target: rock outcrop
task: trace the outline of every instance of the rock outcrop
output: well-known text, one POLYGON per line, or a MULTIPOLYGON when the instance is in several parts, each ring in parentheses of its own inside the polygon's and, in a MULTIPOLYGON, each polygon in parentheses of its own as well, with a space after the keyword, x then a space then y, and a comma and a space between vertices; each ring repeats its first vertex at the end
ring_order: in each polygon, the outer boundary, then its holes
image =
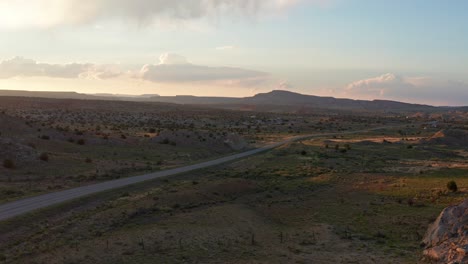
POLYGON ((0 138, 0 160, 6 159, 10 159, 16 162, 24 162, 31 161, 37 159, 38 154, 35 149, 29 146, 19 143, 12 139, 6 138, 0 138))
POLYGON ((468 131, 460 129, 445 129, 447 130, 442 130, 438 132, 431 137, 423 141, 422 143, 434 144, 438 144, 451 146, 468 147, 468 131))
POLYGON ((426 259, 436 263, 468 263, 468 198, 465 201, 458 205, 445 208, 433 224, 429 228, 423 240, 423 242, 425 249, 423 253, 426 259))

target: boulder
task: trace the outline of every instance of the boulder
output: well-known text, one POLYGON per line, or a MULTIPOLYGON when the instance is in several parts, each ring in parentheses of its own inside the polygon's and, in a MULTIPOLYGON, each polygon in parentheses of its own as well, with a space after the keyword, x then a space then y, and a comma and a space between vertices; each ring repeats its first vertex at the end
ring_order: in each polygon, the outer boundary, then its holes
POLYGON ((468 263, 468 198, 458 205, 448 207, 444 209, 433 224, 428 229, 423 239, 423 245, 426 247, 423 253, 426 259, 431 261, 434 263, 468 263))

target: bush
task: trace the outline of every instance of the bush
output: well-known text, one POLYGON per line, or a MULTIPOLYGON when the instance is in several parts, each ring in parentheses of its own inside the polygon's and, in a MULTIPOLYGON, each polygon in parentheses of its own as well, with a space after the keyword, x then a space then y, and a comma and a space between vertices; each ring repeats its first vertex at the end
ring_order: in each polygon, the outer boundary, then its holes
POLYGON ((92 163, 92 159, 90 158, 86 158, 85 161, 87 163, 92 163))
POLYGON ((47 135, 42 135, 40 138, 44 140, 48 140, 51 138, 47 135))
POLYGON ((301 155, 305 156, 306 154, 307 156, 307 153, 304 149, 302 152, 301 150, 301 155))
POLYGON ((45 153, 41 153, 39 157, 40 160, 45 161, 47 162, 49 159, 49 158, 48 154, 44 152, 45 153))
POLYGON ((447 183, 447 187, 449 191, 456 192, 457 192, 458 188, 457 185, 455 181, 451 181, 447 183))
POLYGON ((79 139, 77 142, 78 145, 85 145, 85 140, 83 139, 79 139))
POLYGON ((15 168, 15 165, 13 161, 9 159, 5 159, 3 162, 3 166, 8 169, 12 169, 15 168))

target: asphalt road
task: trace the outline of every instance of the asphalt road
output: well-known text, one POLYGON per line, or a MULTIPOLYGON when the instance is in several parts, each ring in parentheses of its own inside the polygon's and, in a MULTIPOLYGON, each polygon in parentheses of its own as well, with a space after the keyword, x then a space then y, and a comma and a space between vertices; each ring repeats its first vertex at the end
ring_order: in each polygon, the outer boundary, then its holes
POLYGON ((304 136, 299 136, 290 138, 284 141, 259 148, 213 160, 191 165, 138 176, 131 177, 108 181, 100 183, 66 190, 52 193, 45 194, 7 203, 0 205, 0 221, 12 218, 16 216, 75 199, 97 193, 114 189, 155 179, 169 176, 209 167, 221 164, 253 155, 273 149, 290 142, 316 137, 336 135, 349 134, 381 129, 387 127, 381 127, 370 129, 357 131, 338 133, 328 133, 304 136))

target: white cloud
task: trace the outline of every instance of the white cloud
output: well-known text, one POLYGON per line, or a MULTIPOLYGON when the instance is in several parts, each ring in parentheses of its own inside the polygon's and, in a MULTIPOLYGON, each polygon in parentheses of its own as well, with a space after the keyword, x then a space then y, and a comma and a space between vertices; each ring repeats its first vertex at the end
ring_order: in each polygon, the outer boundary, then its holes
POLYGON ((107 19, 132 20, 140 24, 152 23, 158 20, 165 20, 186 21, 210 16, 219 18, 226 15, 251 16, 260 13, 268 13, 277 12, 289 8, 301 2, 312 2, 320 4, 326 0, 1 0, 0 5, 0 27, 9 28, 21 28, 36 27, 43 28, 67 25, 88 24, 107 19))
POLYGON ((380 76, 361 80, 349 84, 345 89, 343 95, 347 97, 370 99, 385 99, 412 102, 426 103, 438 105, 468 105, 468 84, 460 82, 449 81, 426 77, 408 77, 396 75, 391 73, 388 73, 380 76))
POLYGON ((197 65, 191 63, 184 57, 180 55, 169 53, 167 53, 160 56, 160 62, 157 64, 150 64, 143 66, 138 76, 141 79, 153 82, 159 82, 163 83, 168 82, 178 82, 182 83, 187 82, 199 82, 222 81, 230 81, 235 82, 253 80, 257 83, 258 79, 265 78, 268 74, 263 72, 238 68, 232 67, 217 67, 197 65))
POLYGON ((228 46, 224 46, 216 47, 216 50, 231 50, 236 48, 235 46, 231 45, 226 45, 228 46))
POLYGON ((162 65, 172 65, 189 64, 189 61, 183 56, 177 54, 171 53, 164 53, 160 55, 159 60, 160 61, 159 64, 162 65))
POLYGON ((104 80, 118 78, 122 77, 130 79, 138 79, 156 83, 188 83, 192 82, 233 86, 246 86, 251 87, 265 82, 270 76, 266 73, 258 71, 232 67, 205 66, 193 64, 185 57, 174 53, 164 53, 159 58, 159 62, 155 64, 149 64, 145 65, 138 71, 126 71, 118 64, 98 65, 100 64, 86 63, 54 64, 38 62, 34 60, 17 57, 8 60, 0 61, 0 79, 5 79, 19 77, 43 77, 69 79, 75 78, 104 80))
POLYGON ((282 81, 278 84, 277 89, 280 90, 290 90, 294 88, 291 84, 285 81, 282 81))
POLYGON ((14 58, 0 62, 0 79, 4 79, 16 77, 37 77, 66 78, 90 78, 105 79, 117 76, 121 74, 120 70, 115 67, 108 65, 97 65, 89 63, 80 63, 58 64, 41 63, 31 59, 27 59, 20 57, 14 57, 14 58))
POLYGON ((353 93, 360 93, 360 94, 364 93, 370 96, 378 97, 383 96, 388 89, 392 90, 399 89, 402 87, 408 88, 406 87, 411 84, 408 83, 401 77, 391 73, 388 73, 380 76, 362 80, 356 81, 350 84, 346 87, 346 91, 353 93))

